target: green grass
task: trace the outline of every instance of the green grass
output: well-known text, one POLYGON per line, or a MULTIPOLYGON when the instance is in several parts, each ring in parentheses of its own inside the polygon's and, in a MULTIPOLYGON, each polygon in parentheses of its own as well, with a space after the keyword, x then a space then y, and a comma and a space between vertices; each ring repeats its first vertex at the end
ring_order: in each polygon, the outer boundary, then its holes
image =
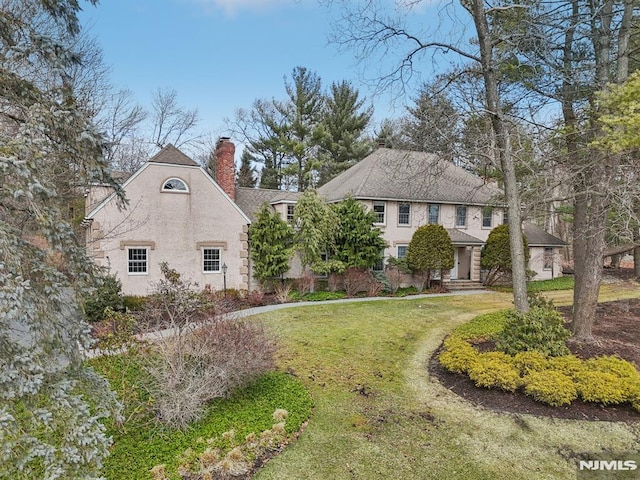
MULTIPOLYGON (((567 421, 496 413, 471 405, 428 377, 428 361, 446 335, 479 314, 511 307, 511 295, 495 293, 485 295, 311 306, 263 314, 260 319, 281 338, 280 367, 295 373, 305 384, 314 398, 315 408, 307 428, 300 438, 256 475, 256 479, 395 479, 399 478, 440 479, 574 479, 576 474, 575 454, 581 453, 637 451, 640 447, 636 426, 598 422, 567 421)), ((498 319, 489 317, 483 327, 497 328, 498 319)))
MULTIPOLYGON (((536 293, 563 290, 572 290, 574 286, 574 280, 573 276, 565 276, 561 277, 558 277, 554 279, 544 280, 534 280, 527 283, 527 291, 531 293, 536 293)), ((502 292, 512 292, 513 290, 511 286, 495 286, 491 289, 502 292)))
MULTIPOLYGON (((149 408, 150 400, 143 387, 146 376, 133 357, 126 355, 115 357, 105 357, 91 361, 94 367, 108 378, 127 406, 125 412, 126 422, 122 427, 108 426, 109 434, 113 436, 114 443, 102 473, 109 480, 136 480, 151 479, 150 469, 157 464, 166 464, 168 472, 175 473, 179 455, 189 448, 203 446, 197 439, 207 439, 219 436, 224 432, 234 428, 237 439, 242 439, 251 432, 259 433, 270 428, 274 422, 272 414, 278 407, 288 411, 287 430, 289 434, 297 431, 310 414, 312 407, 312 400, 305 388, 295 377, 279 372, 267 373, 251 385, 234 393, 230 398, 214 401, 203 418, 184 431, 171 430, 163 427, 156 422, 149 408)), ((222 446, 221 440, 211 447, 222 446)), ((170 478, 180 478, 174 475, 170 478)))

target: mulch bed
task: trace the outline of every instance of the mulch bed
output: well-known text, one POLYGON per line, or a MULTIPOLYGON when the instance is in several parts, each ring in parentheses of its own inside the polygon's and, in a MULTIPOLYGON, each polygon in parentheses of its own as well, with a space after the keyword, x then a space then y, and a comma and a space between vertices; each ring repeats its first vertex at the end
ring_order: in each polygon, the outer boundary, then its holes
MULTIPOLYGON (((467 376, 449 372, 442 368, 437 360, 438 351, 431 359, 429 365, 429 373, 447 388, 476 405, 492 410, 520 414, 527 414, 566 419, 635 422, 640 421, 640 414, 628 405, 603 406, 598 404, 575 401, 567 407, 552 407, 535 401, 521 392, 510 393, 495 389, 478 388, 467 376)), ((596 313, 596 323, 593 328, 595 343, 587 345, 569 342, 569 347, 572 353, 581 358, 588 358, 604 355, 617 355, 640 366, 640 299, 632 299, 599 304, 596 313)), ((560 312, 571 322, 571 307, 559 307, 560 312)))

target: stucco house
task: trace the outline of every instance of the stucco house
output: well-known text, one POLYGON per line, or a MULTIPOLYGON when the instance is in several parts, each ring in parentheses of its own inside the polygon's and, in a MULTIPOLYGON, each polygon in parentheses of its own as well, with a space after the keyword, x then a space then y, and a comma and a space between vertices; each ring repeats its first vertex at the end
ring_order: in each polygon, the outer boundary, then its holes
MULTIPOLYGON (((126 293, 144 295, 161 276, 159 264, 165 262, 202 287, 248 289, 257 288, 257 283, 250 276, 248 227, 263 204, 267 203, 286 220, 292 220, 299 193, 265 189, 237 188, 235 184, 234 158, 235 146, 227 137, 217 144, 217 182, 195 162, 171 145, 164 148, 122 184, 129 202, 127 208, 121 209, 113 192, 102 185, 92 185, 87 192, 85 221, 87 250, 96 262, 118 276, 126 293)), ((332 204, 352 196, 374 212, 388 246, 383 257, 403 257, 414 232, 419 226, 429 223, 440 223, 447 229, 455 247, 455 265, 445 280, 480 281, 480 251, 492 228, 508 221, 505 206, 499 202, 500 192, 498 187, 448 162, 441 161, 434 155, 379 147, 370 155, 320 188, 318 193, 332 204)), ((537 271, 537 280, 561 276, 558 249, 565 245, 561 240, 530 224, 523 226, 531 249, 530 269, 537 271)), ((296 277, 301 273, 300 262, 294 259, 287 276, 296 277)))
POLYGON ((164 262, 201 286, 209 285, 216 290, 223 289, 225 282, 231 288, 245 289, 249 287, 248 243, 248 227, 250 220, 234 201, 234 144, 224 138, 218 145, 218 182, 214 181, 202 167, 171 145, 165 147, 122 184, 128 200, 127 208, 120 208, 114 193, 101 185, 92 185, 87 191, 85 225, 87 250, 98 265, 106 267, 120 279, 125 293, 143 295, 148 293, 153 283, 161 279, 159 263, 164 262))
MULTIPOLYGON (((383 148, 378 148, 373 153, 320 188, 318 192, 329 202, 337 202, 349 196, 360 201, 376 214, 377 222, 389 247, 384 252, 385 259, 391 256, 398 258, 406 256, 406 250, 416 229, 420 226, 433 223, 440 224, 447 229, 455 249, 454 267, 448 275, 448 281, 463 280, 479 281, 481 275, 480 262, 481 250, 491 230, 496 226, 508 222, 506 205, 500 201, 502 191, 496 185, 432 154, 383 148)), ((529 244, 531 257, 529 268, 536 272, 536 279, 554 278, 561 275, 559 248, 566 246, 562 240, 531 224, 524 223, 523 230, 529 244)))

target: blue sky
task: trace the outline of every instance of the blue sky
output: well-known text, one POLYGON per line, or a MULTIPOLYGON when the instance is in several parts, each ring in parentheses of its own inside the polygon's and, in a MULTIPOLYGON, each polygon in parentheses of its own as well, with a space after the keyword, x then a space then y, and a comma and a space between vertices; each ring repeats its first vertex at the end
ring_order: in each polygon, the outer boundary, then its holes
MULTIPOLYGON (((131 89, 140 103, 148 106, 152 90, 171 87, 177 91, 179 104, 187 108, 197 107, 202 118, 200 127, 217 135, 224 134, 224 119, 232 117, 236 108, 249 108, 255 98, 283 98, 285 94, 283 77, 288 77, 295 66, 303 66, 319 74, 326 87, 333 81, 350 80, 367 98, 372 99, 372 91, 361 80, 362 71, 355 63, 355 58, 351 52, 339 54, 337 46, 328 43, 331 22, 340 13, 335 8, 331 11, 314 0, 103 0, 96 8, 86 4, 81 18, 90 35, 96 37, 103 50, 105 61, 112 69, 112 80, 118 87, 131 89)), ((403 113, 403 102, 390 103, 388 95, 373 98, 377 120, 403 113)), ((425 1, 426 7, 415 13, 428 15, 431 2, 425 1)))

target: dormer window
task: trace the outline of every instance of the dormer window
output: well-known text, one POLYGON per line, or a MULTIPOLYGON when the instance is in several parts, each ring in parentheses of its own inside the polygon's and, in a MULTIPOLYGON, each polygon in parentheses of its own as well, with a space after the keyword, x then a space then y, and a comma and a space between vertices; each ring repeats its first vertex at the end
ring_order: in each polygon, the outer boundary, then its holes
POLYGON ((189 191, 186 183, 182 180, 178 178, 170 178, 163 183, 162 190, 164 192, 181 192, 186 193, 189 191))

